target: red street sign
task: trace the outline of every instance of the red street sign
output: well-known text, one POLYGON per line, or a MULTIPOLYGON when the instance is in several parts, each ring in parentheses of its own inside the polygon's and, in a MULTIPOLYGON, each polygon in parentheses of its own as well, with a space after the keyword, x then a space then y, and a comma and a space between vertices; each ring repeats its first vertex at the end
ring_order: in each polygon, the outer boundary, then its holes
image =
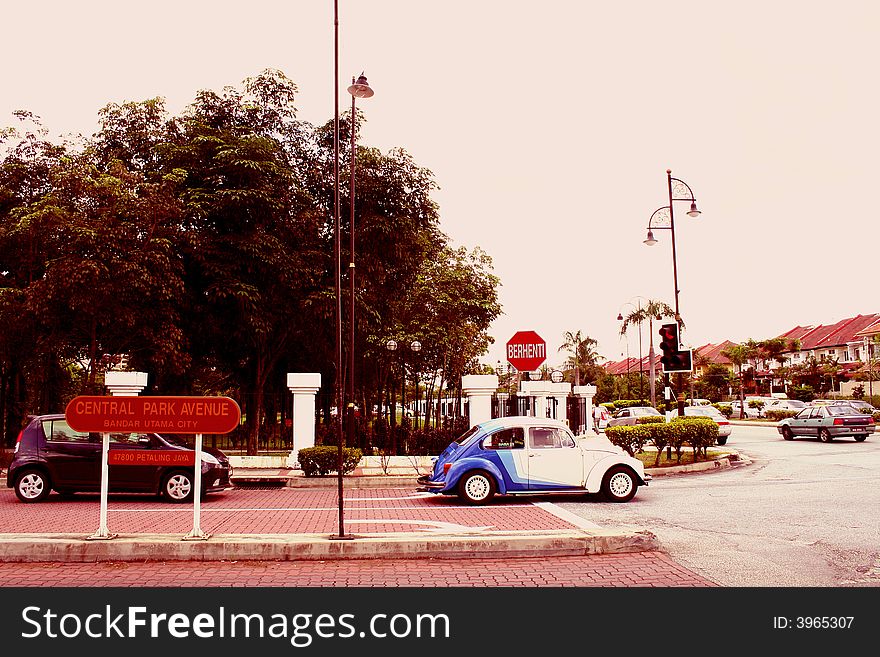
POLYGON ((77 396, 67 406, 65 412, 66 420, 72 429, 82 432, 150 432, 180 434, 227 434, 239 426, 241 414, 236 401, 226 397, 167 397, 77 396))
POLYGON ((190 450, 121 450, 111 449, 108 453, 108 465, 168 465, 193 466, 195 461, 195 452, 190 450))
POLYGON ((507 360, 513 367, 520 371, 530 371, 537 370, 546 358, 546 343, 535 331, 519 331, 508 341, 506 346, 507 360))

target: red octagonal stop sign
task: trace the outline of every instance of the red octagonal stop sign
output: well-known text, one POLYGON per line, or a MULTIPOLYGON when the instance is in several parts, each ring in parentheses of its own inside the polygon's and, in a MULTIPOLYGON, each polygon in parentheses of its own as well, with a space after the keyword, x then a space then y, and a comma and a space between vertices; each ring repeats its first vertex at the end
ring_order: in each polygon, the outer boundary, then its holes
POLYGON ((535 331, 518 331, 506 344, 507 361, 515 368, 520 371, 530 371, 537 370, 546 358, 546 343, 535 331))

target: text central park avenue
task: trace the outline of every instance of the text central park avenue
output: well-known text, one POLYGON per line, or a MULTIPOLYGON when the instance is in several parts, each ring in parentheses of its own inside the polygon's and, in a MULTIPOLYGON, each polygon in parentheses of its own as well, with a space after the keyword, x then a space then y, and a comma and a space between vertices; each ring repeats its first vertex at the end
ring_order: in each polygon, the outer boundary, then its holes
MULTIPOLYGON (((200 401, 171 401, 151 402, 145 401, 139 404, 139 412, 145 415, 168 416, 219 417, 230 415, 230 406, 220 401, 200 401)), ((111 400, 86 400, 78 401, 74 408, 77 414, 88 415, 112 415, 116 416, 127 415, 133 416, 137 413, 131 400, 111 400)))

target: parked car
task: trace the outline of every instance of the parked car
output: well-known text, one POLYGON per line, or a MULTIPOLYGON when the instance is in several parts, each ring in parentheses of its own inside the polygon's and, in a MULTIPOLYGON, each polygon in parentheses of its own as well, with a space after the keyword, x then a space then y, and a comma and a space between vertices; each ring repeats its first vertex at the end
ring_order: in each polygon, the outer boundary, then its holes
POLYGON ((732 427, 728 419, 722 413, 712 406, 685 406, 684 411, 684 417, 707 417, 715 421, 718 426, 718 436, 716 440, 718 445, 725 445, 732 432, 732 427))
MULTIPOLYGON (((7 472, 7 486, 12 488, 21 502, 37 502, 46 499, 52 490, 66 497, 80 491, 100 491, 102 442, 101 434, 74 431, 68 424, 63 414, 33 416, 18 436, 12 461, 7 472)), ((142 492, 159 494, 171 503, 191 501, 194 487, 194 468, 190 465, 111 465, 109 469, 109 492, 142 492)), ((151 433, 110 433, 109 450, 127 450, 171 454, 191 450, 181 438, 151 433)), ((202 475, 203 493, 220 491, 230 487, 231 467, 228 458, 219 450, 206 447, 202 453, 202 475)))
POLYGON ((651 477, 645 474, 642 462, 630 456, 603 436, 588 434, 574 436, 566 424, 554 419, 518 416, 493 419, 475 425, 445 449, 436 460, 431 473, 418 478, 419 485, 429 492, 451 495, 456 494, 469 505, 487 504, 496 494, 509 495, 561 493, 602 493, 607 500, 614 502, 627 502, 634 497, 639 486, 646 485, 651 477))
POLYGON ((596 405, 593 412, 594 418, 594 427, 596 431, 603 431, 608 425, 611 416, 607 408, 600 405, 596 405))
MULTIPOLYGON (((744 417, 757 418, 764 417, 764 413, 767 409, 769 405, 778 400, 773 398, 754 396, 749 396, 744 399, 744 417), (753 401, 760 401, 765 404, 761 409, 755 408, 749 404, 753 401)), ((731 418, 736 419, 741 417, 740 412, 740 400, 736 399, 731 402, 732 412, 731 418)))
POLYGON ((609 427, 625 425, 636 425, 639 417, 657 416, 662 417, 662 414, 654 408, 649 406, 635 406, 621 409, 614 414, 608 422, 609 427))
POLYGON ((862 400, 852 399, 847 399, 845 400, 837 400, 831 405, 848 405, 863 413, 872 415, 878 411, 878 409, 868 402, 862 400))
POLYGON ((776 399, 769 403, 762 409, 762 412, 765 416, 767 412, 769 410, 801 411, 800 410, 806 407, 806 403, 802 401, 794 399, 776 399))
POLYGON ((777 424, 777 429, 785 440, 791 440, 797 437, 817 437, 823 442, 830 442, 837 437, 851 436, 858 442, 864 441, 875 429, 875 423, 872 416, 860 413, 848 405, 837 405, 830 404, 806 407, 793 417, 784 419, 777 424))

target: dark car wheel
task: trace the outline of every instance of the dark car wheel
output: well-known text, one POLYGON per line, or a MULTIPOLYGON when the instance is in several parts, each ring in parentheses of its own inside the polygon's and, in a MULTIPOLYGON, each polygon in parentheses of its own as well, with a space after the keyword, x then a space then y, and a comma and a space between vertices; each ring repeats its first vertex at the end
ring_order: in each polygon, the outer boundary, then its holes
POLYGON ((794 437, 792 431, 788 426, 784 426, 782 429, 782 436, 784 440, 793 440, 794 437))
POLYGON ((467 503, 473 505, 479 505, 488 503, 494 497, 496 490, 496 485, 493 477, 484 471, 475 471, 466 474, 460 480, 458 486, 458 495, 467 503))
POLYGON ((630 501, 635 496, 638 485, 635 474, 629 468, 622 466, 616 466, 609 469, 603 478, 601 491, 606 500, 617 503, 630 501))
POLYGON ((867 436, 868 435, 855 435, 854 438, 856 442, 862 442, 866 440, 867 436))
POLYGON ((25 469, 16 475, 14 488, 16 495, 20 501, 28 503, 33 502, 38 502, 46 499, 51 491, 51 485, 46 474, 40 470, 36 469, 25 469))
POLYGON ((718 445, 725 445, 727 441, 727 437, 726 436, 724 437, 717 437, 716 441, 718 445))
POLYGON ((190 473, 183 471, 175 471, 170 473, 164 478, 161 489, 161 494, 167 501, 175 503, 181 503, 188 502, 192 497, 194 486, 193 477, 190 473))
POLYGON ((820 441, 827 443, 831 442, 833 439, 828 429, 823 428, 819 430, 819 437, 820 441))

